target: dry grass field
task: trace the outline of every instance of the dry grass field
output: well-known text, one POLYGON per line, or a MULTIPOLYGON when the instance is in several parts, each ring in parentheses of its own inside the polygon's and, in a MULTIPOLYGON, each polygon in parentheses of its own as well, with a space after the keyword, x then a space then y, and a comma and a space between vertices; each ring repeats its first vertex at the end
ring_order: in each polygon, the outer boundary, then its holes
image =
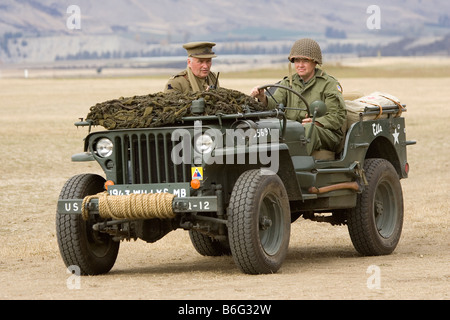
MULTIPOLYGON (((213 258, 200 256, 191 245, 187 231, 174 231, 158 242, 149 245, 140 240, 122 243, 117 261, 110 273, 100 276, 80 278, 80 289, 70 289, 67 284, 69 275, 59 254, 55 232, 55 209, 60 190, 67 178, 80 173, 101 173, 95 163, 71 163, 71 155, 82 151, 84 137, 88 129, 78 129, 72 124, 88 113, 90 105, 114 98, 153 93, 161 90, 168 76, 160 77, 144 77, 26 78, 0 78, 0 299, 267 299, 450 299, 450 238, 449 234, 450 146, 450 63, 447 59, 436 64, 424 59, 398 63, 356 64, 352 66, 330 66, 330 73, 340 78, 344 90, 364 92, 382 91, 395 95, 406 105, 407 139, 418 141, 416 145, 408 147, 408 157, 411 169, 409 178, 402 181, 405 207, 404 229, 400 243, 393 255, 377 257, 360 257, 354 249, 345 226, 336 227, 300 219, 293 223, 289 254, 278 274, 254 276, 241 274, 230 257, 213 258), (373 264, 380 268, 380 288, 371 288, 368 284, 371 274, 368 269, 373 264)), ((275 82, 284 76, 285 71, 270 70, 262 72, 221 75, 221 86, 248 93, 253 86, 275 82)))

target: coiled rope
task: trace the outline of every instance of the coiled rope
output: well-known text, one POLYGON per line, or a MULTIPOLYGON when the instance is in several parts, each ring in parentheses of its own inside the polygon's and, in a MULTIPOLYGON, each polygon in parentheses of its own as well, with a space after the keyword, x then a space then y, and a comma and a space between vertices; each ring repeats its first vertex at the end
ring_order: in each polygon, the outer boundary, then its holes
POLYGON ((153 219, 151 218, 167 219, 174 218, 175 214, 172 207, 172 202, 175 195, 168 193, 146 194, 132 194, 128 195, 110 196, 106 191, 98 194, 85 197, 82 203, 82 216, 84 220, 89 220, 89 211, 86 205, 88 203, 93 199, 98 199, 99 207, 99 214, 101 218, 108 219, 110 218, 115 220, 128 219, 153 219))

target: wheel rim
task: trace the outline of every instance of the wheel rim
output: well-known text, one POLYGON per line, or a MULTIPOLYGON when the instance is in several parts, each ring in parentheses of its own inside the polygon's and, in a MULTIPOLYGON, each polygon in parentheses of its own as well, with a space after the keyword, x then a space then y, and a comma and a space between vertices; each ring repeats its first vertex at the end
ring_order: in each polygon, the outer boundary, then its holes
POLYGON ((92 230, 93 223, 90 221, 86 221, 86 235, 90 252, 97 257, 101 258, 107 255, 111 244, 111 239, 108 235, 92 230))
POLYGON ((261 204, 261 209, 259 215, 259 236, 261 245, 266 254, 271 255, 275 255, 279 250, 282 244, 283 234, 283 210, 275 194, 267 194, 264 198, 261 204))
POLYGON ((398 215, 398 210, 395 199, 395 194, 393 189, 390 184, 386 181, 381 182, 377 189, 375 196, 374 203, 374 212, 375 224, 379 234, 384 238, 389 238, 394 232, 398 215))

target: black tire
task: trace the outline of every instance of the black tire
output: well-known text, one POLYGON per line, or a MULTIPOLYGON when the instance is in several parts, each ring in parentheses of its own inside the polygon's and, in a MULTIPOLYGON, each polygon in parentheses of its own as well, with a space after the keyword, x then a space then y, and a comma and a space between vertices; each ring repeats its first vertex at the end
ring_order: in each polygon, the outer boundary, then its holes
POLYGON ((355 249, 361 254, 367 256, 387 255, 394 251, 400 239, 403 223, 403 200, 402 189, 397 172, 389 161, 382 159, 366 159, 364 167, 368 184, 362 193, 358 195, 357 206, 349 212, 347 224, 350 236, 355 249))
MULTIPOLYGON (((120 242, 114 241, 110 235, 97 232, 92 229, 92 225, 98 222, 93 217, 88 221, 83 220, 82 215, 72 214, 60 214, 56 213, 56 230, 59 249, 63 260, 67 267, 74 265, 79 267, 82 275, 95 275, 107 273, 113 266, 117 258, 120 242)), ((93 174, 82 174, 73 177, 66 182, 61 191, 59 199, 82 199, 87 196, 96 194, 103 191, 105 179, 103 177, 93 174)))
POLYGON ((194 247, 198 253, 204 256, 217 256, 230 255, 231 251, 228 242, 216 240, 207 235, 201 233, 194 230, 189 230, 190 239, 194 247))
POLYGON ((290 228, 291 222, 289 202, 286 190, 282 181, 276 174, 265 175, 259 170, 251 170, 243 173, 237 180, 232 192, 228 209, 228 232, 230 246, 233 258, 238 267, 245 273, 252 274, 264 274, 277 272, 283 263, 287 253, 290 239, 290 228))

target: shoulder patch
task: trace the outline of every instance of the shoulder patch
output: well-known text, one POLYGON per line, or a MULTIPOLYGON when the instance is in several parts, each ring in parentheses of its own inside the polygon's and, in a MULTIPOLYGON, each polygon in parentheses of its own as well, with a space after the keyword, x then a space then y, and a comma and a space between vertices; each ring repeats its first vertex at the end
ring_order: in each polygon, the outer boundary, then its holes
POLYGON ((176 79, 178 77, 182 76, 186 76, 187 74, 188 73, 184 70, 180 72, 179 73, 170 77, 169 79, 172 80, 176 79))

